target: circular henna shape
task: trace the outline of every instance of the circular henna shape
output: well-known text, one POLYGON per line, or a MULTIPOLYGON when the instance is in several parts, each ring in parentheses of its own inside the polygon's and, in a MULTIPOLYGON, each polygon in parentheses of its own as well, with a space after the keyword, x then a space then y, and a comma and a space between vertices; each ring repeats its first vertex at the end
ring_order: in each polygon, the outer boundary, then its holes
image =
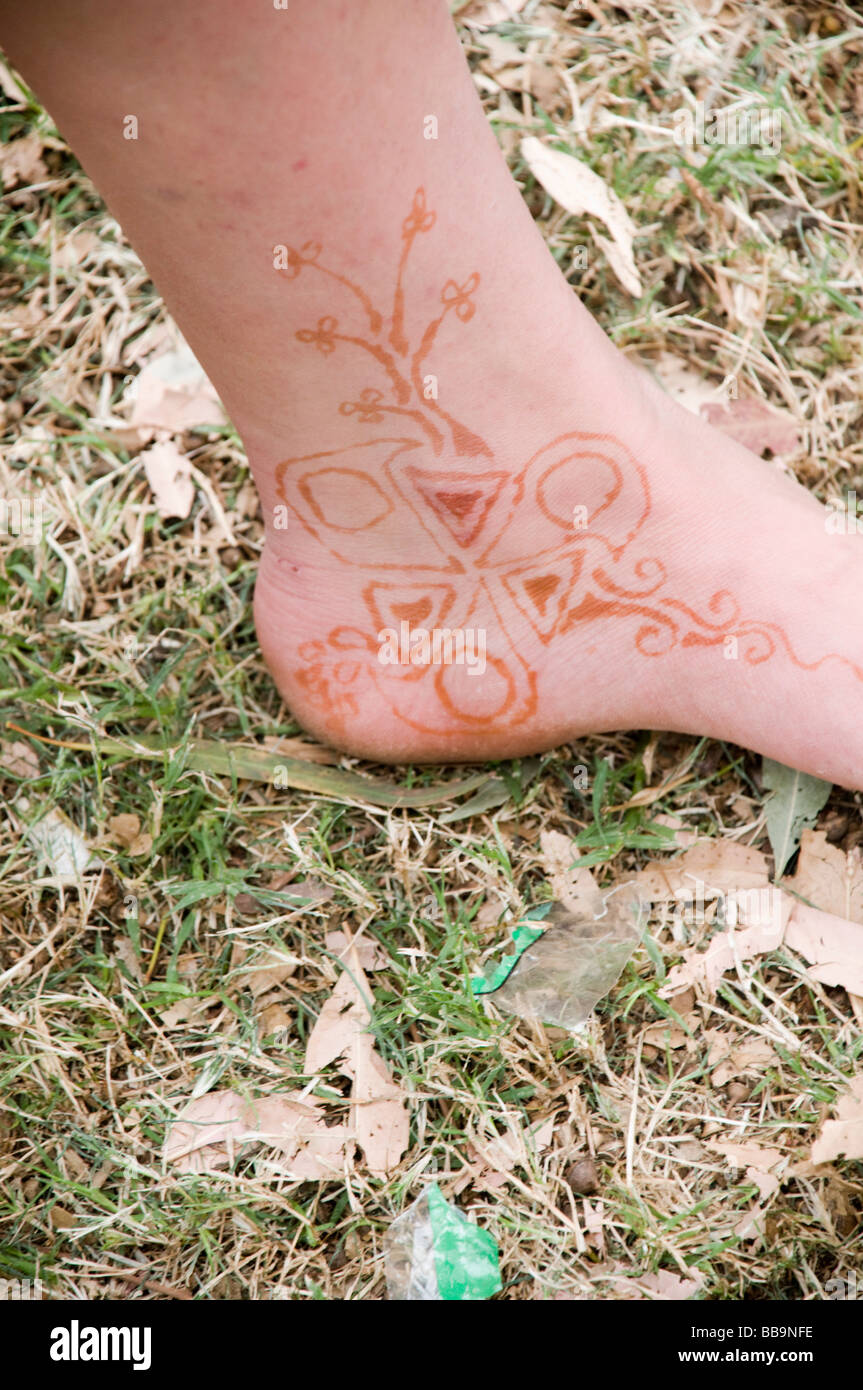
POLYGON ((462 665, 441 666, 436 674, 435 685, 442 704, 451 715, 463 722, 475 726, 489 725, 508 711, 516 697, 515 681, 505 662, 500 659, 488 656, 484 672, 480 675, 468 674, 468 668, 462 665))
POLYGON ((332 467, 306 473, 299 482, 299 491, 318 520, 331 529, 347 533, 359 532, 376 526, 393 511, 393 504, 376 481, 362 470, 332 467))
POLYGON ((614 501, 622 487, 621 471, 610 458, 597 452, 573 452, 554 464, 542 475, 537 484, 537 502, 547 518, 568 532, 573 531, 573 511, 575 504, 587 508, 590 531, 596 517, 614 501), (572 463, 579 464, 579 471, 574 474, 572 463))

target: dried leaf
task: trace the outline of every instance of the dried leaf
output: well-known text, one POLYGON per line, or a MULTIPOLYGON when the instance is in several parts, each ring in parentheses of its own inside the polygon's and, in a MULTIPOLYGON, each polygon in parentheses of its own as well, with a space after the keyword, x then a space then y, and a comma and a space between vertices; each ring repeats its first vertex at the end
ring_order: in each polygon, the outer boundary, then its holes
POLYGON ((678 892, 687 891, 693 894, 700 883, 706 898, 722 894, 760 889, 769 886, 768 863, 766 856, 756 849, 728 840, 701 839, 682 854, 663 860, 651 860, 635 878, 635 884, 642 893, 655 902, 673 898, 678 892))
POLYGON ((545 872, 550 882, 553 897, 562 903, 572 914, 594 917, 602 910, 603 903, 601 891, 588 868, 579 868, 576 862, 580 856, 580 851, 574 841, 560 832, 543 830, 540 836, 541 855, 545 872))
POLYGON ((791 950, 802 956, 809 967, 809 975, 827 986, 840 986, 854 994, 863 994, 863 926, 808 906, 796 900, 787 900, 793 903, 785 934, 785 944, 791 950))
POLYGON ((195 488, 191 475, 191 462, 181 454, 174 442, 166 441, 153 445, 141 455, 147 480, 153 492, 160 517, 177 517, 183 519, 189 515, 195 497, 195 488))
POLYGON ((458 12, 456 18, 474 30, 483 30, 515 19, 526 4, 526 0, 474 0, 458 12))
POLYGON ((357 957, 363 970, 373 972, 386 968, 391 962, 385 951, 376 940, 363 937, 356 942, 343 931, 335 930, 325 933, 325 947, 343 963, 352 947, 356 950, 357 957))
POLYGON ((723 1030, 712 1030, 705 1036, 708 1043, 707 1065, 711 1072, 711 1081, 716 1088, 721 1087, 737 1077, 747 1075, 762 1076, 767 1067, 778 1060, 774 1049, 766 1039, 759 1037, 737 1043, 732 1035, 723 1030))
POLYGON ((227 1166, 246 1131, 246 1101, 233 1091, 216 1091, 199 1097, 188 1104, 167 1131, 164 1146, 165 1161, 174 1164, 179 1172, 192 1173, 211 1172, 227 1166))
POLYGON ((807 829, 802 833, 797 866, 794 876, 785 880, 785 884, 802 898, 823 911, 859 924, 863 925, 863 862, 859 848, 847 854, 829 842, 824 832, 807 829))
MULTIPOLYGON (((332 993, 325 1002, 308 1038, 305 1055, 304 1072, 311 1076, 347 1054, 358 1031, 362 1031, 370 1021, 370 1013, 360 991, 348 971, 343 970, 332 993)), ((360 967, 360 976, 365 984, 365 977, 360 967)))
POLYGON ((123 848, 131 858, 151 852, 153 843, 152 836, 142 831, 139 817, 133 813, 122 813, 109 819, 108 826, 111 838, 123 848))
POLYGON ((813 1145, 811 1157, 813 1163, 831 1162, 842 1157, 849 1159, 863 1159, 863 1072, 852 1078, 848 1091, 838 1099, 836 1106, 836 1118, 825 1121, 813 1145))
POLYGON ((182 342, 178 346, 149 360, 132 383, 126 397, 133 403, 129 422, 141 432, 165 430, 176 435, 196 426, 223 426, 226 418, 217 394, 188 345, 182 342))
POLYGON ((304 1069, 309 1075, 338 1060, 342 1071, 352 1079, 351 1102, 352 1130, 365 1155, 369 1171, 376 1175, 385 1175, 395 1168, 409 1143, 409 1118, 402 1092, 375 1049, 373 1035, 367 1030, 371 1019, 367 1001, 371 1001, 371 991, 356 951, 351 948, 345 968, 309 1036, 304 1069))
MULTIPOLYGON (((299 958, 290 955, 283 949, 273 946, 260 953, 255 953, 246 966, 241 965, 237 973, 237 979, 241 987, 249 989, 255 998, 265 995, 277 987, 294 974, 299 963, 299 958)), ((243 946, 240 961, 247 953, 243 946)))
POLYGON ((783 940, 785 923, 781 915, 779 920, 738 930, 730 929, 719 933, 711 939, 706 950, 702 952, 695 947, 684 949, 682 962, 670 971, 666 982, 659 991, 661 997, 669 998, 691 985, 700 993, 713 997, 722 975, 736 965, 777 949, 783 940))
MULTIPOLYGON (((640 297, 644 290, 633 258, 632 242, 637 230, 619 197, 589 166, 573 156, 545 146, 536 137, 526 137, 521 143, 521 152, 532 173, 551 197, 569 212, 577 216, 587 215, 598 219, 608 228, 615 249, 608 262, 622 285, 632 295, 640 297)), ((608 253, 609 243, 595 233, 596 242, 608 253)))
POLYGON ((164 1158, 182 1173, 214 1172, 229 1165, 235 1154, 251 1144, 265 1144, 281 1156, 269 1165, 277 1171, 294 1179, 324 1178, 342 1170, 350 1137, 345 1126, 327 1126, 321 1108, 314 1099, 295 1093, 285 1093, 249 1101, 232 1091, 210 1092, 190 1102, 170 1127, 165 1139, 164 1158))
POLYGON ((0 175, 4 189, 8 191, 19 185, 28 185, 40 182, 47 178, 48 170, 42 158, 44 143, 38 134, 31 133, 19 137, 0 146, 0 175))
POLYGON ((0 742, 0 767, 15 776, 26 779, 39 777, 40 771, 38 756, 31 745, 19 740, 11 743, 4 741, 0 742))
POLYGON ((703 403, 700 413, 708 422, 760 457, 768 450, 773 457, 781 458, 796 454, 802 445, 800 430, 792 415, 770 405, 759 397, 738 397, 721 402, 715 401, 703 403))
POLYGON ((83 873, 102 866, 102 862, 92 851, 83 834, 64 812, 55 808, 26 829, 26 834, 50 873, 54 878, 75 880, 83 873))

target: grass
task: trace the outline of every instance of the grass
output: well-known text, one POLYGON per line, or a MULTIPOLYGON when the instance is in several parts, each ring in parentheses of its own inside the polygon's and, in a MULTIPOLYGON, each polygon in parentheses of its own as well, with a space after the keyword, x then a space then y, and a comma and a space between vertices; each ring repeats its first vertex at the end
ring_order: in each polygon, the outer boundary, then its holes
MULTIPOLYGON (((220 499, 236 541, 227 542, 201 494, 188 522, 158 521, 134 446, 122 436, 123 390, 166 317, 146 273, 45 115, 28 95, 0 106, 0 137, 40 133, 47 174, 10 191, 0 226, 4 489, 39 493, 53 544, 4 541, 0 555, 0 702, 5 720, 81 749, 31 741, 33 764, 19 773, 0 767, 5 814, 0 824, 0 1276, 41 1277, 53 1297, 371 1299, 384 1297, 382 1241, 389 1224, 430 1177, 499 1240, 505 1299, 630 1296, 658 1270, 699 1278, 703 1299, 818 1299, 825 1281, 862 1263, 863 1168, 856 1162, 810 1171, 804 1161, 815 1128, 860 1063, 863 1038, 844 992, 815 984, 783 949, 682 1018, 658 992, 681 947, 669 920, 659 920, 583 1033, 574 1037, 504 1017, 471 997, 468 979, 506 934, 505 919, 552 896, 539 835, 554 828, 572 838, 605 887, 669 848, 668 816, 710 835, 766 847, 759 759, 739 748, 648 732, 590 738, 538 760, 495 769, 507 798, 457 819, 441 808, 391 810, 313 791, 276 790, 183 754, 189 736, 226 743, 302 738, 259 661, 249 605, 263 532, 240 443, 231 428, 187 433, 184 447, 220 499), (376 1044, 411 1100, 411 1149, 388 1181, 370 1177, 360 1157, 338 1181, 300 1184, 272 1175, 262 1154, 247 1155, 221 1175, 175 1177, 160 1160, 166 1127, 193 1092, 225 1087, 259 1095, 304 1085, 304 1042, 339 973, 325 933, 344 928, 376 939, 387 964, 373 975, 376 1044), (47 879, 24 832, 43 807, 61 807, 104 861, 83 890, 47 879), (742 1136, 792 1160, 752 1240, 735 1229, 758 1193, 744 1170, 730 1170, 709 1144, 742 1136), (718 1033, 737 1045, 769 1035, 774 1060, 742 1083, 713 1084, 708 1040, 718 1033), (298 963, 261 1007, 247 971, 276 947, 298 963), (110 820, 135 814, 153 847, 133 856, 111 835, 110 820), (517 1132, 521 1156, 497 1187, 488 1183, 501 1137, 517 1132), (146 735, 177 751, 145 760, 110 748, 146 735), (573 1187, 573 1165, 590 1157, 597 1190, 573 1187), (527 1132, 552 1120, 551 1142, 537 1151, 527 1132), (683 1042, 653 1025, 682 1025, 683 1042)), ((566 270, 578 245, 588 246, 588 269, 567 272, 582 298, 624 350, 647 358, 670 351, 718 383, 730 373, 804 421, 808 445, 793 466, 821 499, 863 486, 860 441, 861 292, 859 148, 863 31, 851 6, 743 5, 567 5, 527 2, 520 18, 493 31, 534 61, 520 89, 481 31, 462 30, 482 99, 551 251, 566 270), (581 156, 619 192, 640 228, 635 250, 646 293, 633 303, 594 248, 589 225, 553 206, 519 159, 518 137, 534 132, 581 156), (663 136, 685 88, 719 106, 743 99, 779 106, 785 115, 780 153, 721 146, 694 157, 663 136), (766 286, 755 326, 732 311, 766 286), (586 129, 573 131, 570 90, 577 90, 586 129)), ((847 850, 863 841, 860 795, 835 789, 818 822, 847 850)), ((313 1089, 334 1120, 346 1113, 345 1080, 330 1067, 313 1089)), ((433 786, 461 772, 397 769, 404 785, 433 786)), ((344 770, 390 779, 393 772, 342 760, 344 770)))

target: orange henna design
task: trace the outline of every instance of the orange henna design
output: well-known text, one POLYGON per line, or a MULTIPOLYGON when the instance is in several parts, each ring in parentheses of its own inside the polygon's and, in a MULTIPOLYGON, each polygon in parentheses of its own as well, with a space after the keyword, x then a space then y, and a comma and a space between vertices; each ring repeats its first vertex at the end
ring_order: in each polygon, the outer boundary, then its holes
POLYGON ((519 470, 498 466, 472 470, 436 467, 448 429, 455 455, 496 459, 487 443, 422 395, 422 369, 448 316, 467 322, 474 316, 480 277, 475 271, 462 284, 450 279, 441 292, 441 311, 426 328, 412 354, 405 327, 405 275, 413 243, 436 224, 420 188, 402 228, 402 247, 386 341, 384 320, 360 288, 319 264, 320 246, 311 242, 289 253, 287 279, 309 266, 324 272, 353 292, 366 313, 374 340, 339 332, 338 320, 328 315, 295 336, 329 356, 338 342, 357 346, 373 356, 389 378, 392 401, 381 388, 369 387, 339 407, 340 414, 368 426, 394 414, 412 422, 424 438, 383 437, 283 461, 276 469, 276 491, 306 531, 341 564, 361 569, 368 627, 334 627, 324 640, 302 644, 297 679, 337 728, 357 716, 367 695, 378 692, 398 719, 422 733, 441 734, 518 727, 537 713, 539 674, 522 653, 536 639, 543 645, 599 620, 632 623, 635 650, 653 658, 679 648, 715 647, 734 636, 746 664, 758 665, 781 649, 798 668, 814 671, 830 659, 841 662, 863 681, 863 669, 836 653, 809 663, 798 657, 784 631, 774 624, 742 618, 738 601, 725 590, 712 595, 703 615, 668 592, 667 572, 660 558, 632 553, 652 509, 647 474, 625 446, 611 435, 574 432, 560 436, 538 450, 519 470), (384 630, 464 632, 479 624, 488 632, 489 649, 481 680, 461 680, 452 665, 381 665, 379 634, 384 630), (526 513, 532 519, 522 547, 513 545, 516 517, 526 513), (369 548, 379 555, 407 557, 369 564, 369 548), (410 359, 409 375, 400 370, 397 358, 410 359))

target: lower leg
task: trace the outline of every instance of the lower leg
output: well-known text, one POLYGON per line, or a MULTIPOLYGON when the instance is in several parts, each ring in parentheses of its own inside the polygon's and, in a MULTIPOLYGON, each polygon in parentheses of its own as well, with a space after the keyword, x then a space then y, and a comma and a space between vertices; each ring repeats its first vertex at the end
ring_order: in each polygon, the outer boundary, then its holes
POLYGON ((322 736, 377 757, 452 758, 519 753, 601 728, 655 726, 727 737, 846 784, 863 786, 863 649, 856 612, 863 562, 856 538, 827 535, 821 509, 805 493, 655 392, 614 349, 563 281, 526 211, 479 107, 443 1, 296 4, 246 13, 229 1, 121 7, 97 0, 59 10, 38 2, 4 16, 0 39, 48 106, 134 243, 242 434, 262 499, 269 535, 255 604, 259 638, 275 679, 301 719, 322 736), (469 646, 452 665, 442 645, 427 664, 387 664, 404 626, 469 646), (126 117, 137 118, 137 140, 124 139, 126 117))

